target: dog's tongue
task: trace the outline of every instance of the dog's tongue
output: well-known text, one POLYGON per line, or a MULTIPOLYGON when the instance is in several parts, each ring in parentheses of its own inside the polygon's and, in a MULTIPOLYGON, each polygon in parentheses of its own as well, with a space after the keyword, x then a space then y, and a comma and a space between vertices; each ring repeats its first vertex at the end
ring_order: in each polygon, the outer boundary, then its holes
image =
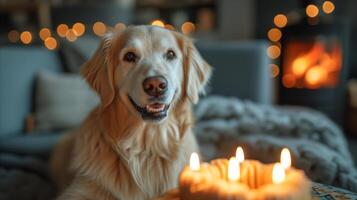
POLYGON ((159 112, 163 110, 164 110, 165 106, 165 104, 155 103, 151 104, 150 104, 146 106, 147 111, 150 112, 159 112))

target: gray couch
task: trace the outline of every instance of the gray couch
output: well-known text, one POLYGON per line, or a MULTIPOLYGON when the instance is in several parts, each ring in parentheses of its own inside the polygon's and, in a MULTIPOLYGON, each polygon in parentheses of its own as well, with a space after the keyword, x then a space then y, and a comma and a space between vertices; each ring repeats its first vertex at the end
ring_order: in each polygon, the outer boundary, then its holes
POLYGON ((4 46, 0 48, 0 112, 0 153, 11 153, 27 155, 47 156, 59 136, 58 132, 46 131, 39 133, 25 133, 25 119, 34 109, 34 99, 35 93, 34 89, 35 81, 35 75, 41 70, 47 70, 56 73, 61 73, 63 70, 61 60, 56 52, 49 51, 43 47, 39 46, 26 47, 20 46, 4 46))

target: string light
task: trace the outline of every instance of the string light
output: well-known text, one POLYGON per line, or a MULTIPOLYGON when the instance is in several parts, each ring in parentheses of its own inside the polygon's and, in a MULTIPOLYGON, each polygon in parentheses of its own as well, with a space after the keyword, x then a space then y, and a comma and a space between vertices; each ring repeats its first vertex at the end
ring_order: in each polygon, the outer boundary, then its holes
POLYGON ((270 45, 272 46, 269 46, 267 50, 267 54, 271 59, 275 59, 279 57, 281 52, 279 47, 275 45, 270 45))
POLYGON ((74 29, 69 29, 66 34, 66 39, 71 42, 75 42, 73 41, 77 40, 77 37, 74 31, 72 30, 74 29))
POLYGON ((268 34, 268 38, 273 42, 276 42, 280 40, 282 36, 282 35, 281 31, 277 28, 273 28, 269 30, 267 36, 268 34))
POLYGON ((32 39, 32 35, 31 32, 27 31, 25 31, 21 33, 20 38, 21 42, 25 43, 23 44, 27 44, 31 43, 32 39))
POLYGON ((335 4, 334 6, 333 2, 329 1, 326 1, 324 2, 322 8, 324 13, 325 12, 327 14, 331 14, 335 9, 335 4))
POLYGON ((126 29, 126 25, 123 23, 117 23, 114 28, 116 29, 114 30, 121 31, 126 29))
POLYGON ((195 25, 191 22, 186 22, 182 24, 181 29, 182 33, 186 35, 188 35, 195 31, 195 25))
POLYGON ((8 38, 10 42, 14 43, 18 41, 19 39, 19 35, 18 31, 14 30, 11 30, 8 34, 8 38))
POLYGON ((307 16, 312 18, 316 17, 319 13, 319 10, 317 6, 312 4, 311 4, 307 6, 306 9, 306 14, 307 16))
POLYGON ((57 26, 57 33, 59 36, 64 38, 65 37, 66 37, 67 32, 69 28, 66 24, 61 24, 57 26))
POLYGON ((78 22, 74 24, 72 28, 75 35, 78 37, 82 36, 85 32, 85 25, 82 23, 78 22))
POLYGON ((288 22, 288 20, 286 16, 287 15, 281 14, 277 14, 274 18, 274 23, 277 27, 282 28, 286 26, 288 22))
POLYGON ((280 72, 278 65, 274 64, 270 64, 271 77, 274 78, 278 76, 280 72))
POLYGON ((57 43, 56 39, 52 37, 49 37, 45 39, 44 43, 47 49, 52 50, 56 49, 57 47, 57 43))
POLYGON ((51 32, 48 28, 45 28, 41 29, 39 33, 39 37, 43 40, 44 40, 49 37, 51 36, 51 32))
POLYGON ((96 34, 98 36, 103 36, 105 33, 107 29, 106 26, 103 22, 97 21, 99 22, 95 22, 93 26, 93 30, 94 34, 96 34))
POLYGON ((150 24, 154 26, 164 27, 164 22, 158 19, 156 20, 155 20, 150 24))
POLYGON ((165 24, 164 28, 166 28, 166 29, 174 31, 175 29, 175 27, 173 25, 169 24, 165 24))

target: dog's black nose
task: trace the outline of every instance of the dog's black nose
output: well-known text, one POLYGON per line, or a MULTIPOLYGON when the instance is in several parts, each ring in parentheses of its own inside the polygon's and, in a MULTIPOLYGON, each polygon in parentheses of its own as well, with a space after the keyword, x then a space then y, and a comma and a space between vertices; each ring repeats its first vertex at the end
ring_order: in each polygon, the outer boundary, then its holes
POLYGON ((143 87, 145 92, 149 95, 154 97, 158 97, 163 94, 167 91, 167 80, 162 76, 153 76, 146 78, 143 82, 143 87))

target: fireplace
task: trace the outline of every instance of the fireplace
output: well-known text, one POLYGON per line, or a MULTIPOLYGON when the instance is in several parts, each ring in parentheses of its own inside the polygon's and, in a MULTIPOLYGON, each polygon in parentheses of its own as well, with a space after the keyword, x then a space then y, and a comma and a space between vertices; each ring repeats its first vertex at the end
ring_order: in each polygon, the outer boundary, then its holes
POLYGON ((279 104, 285 104, 307 106, 323 112, 336 122, 342 124, 344 115, 345 103, 346 77, 348 70, 347 58, 348 54, 347 42, 348 38, 348 25, 342 20, 323 16, 318 18, 304 18, 294 25, 290 25, 283 29, 283 36, 281 42, 282 55, 281 58, 281 75, 279 79, 279 104))

